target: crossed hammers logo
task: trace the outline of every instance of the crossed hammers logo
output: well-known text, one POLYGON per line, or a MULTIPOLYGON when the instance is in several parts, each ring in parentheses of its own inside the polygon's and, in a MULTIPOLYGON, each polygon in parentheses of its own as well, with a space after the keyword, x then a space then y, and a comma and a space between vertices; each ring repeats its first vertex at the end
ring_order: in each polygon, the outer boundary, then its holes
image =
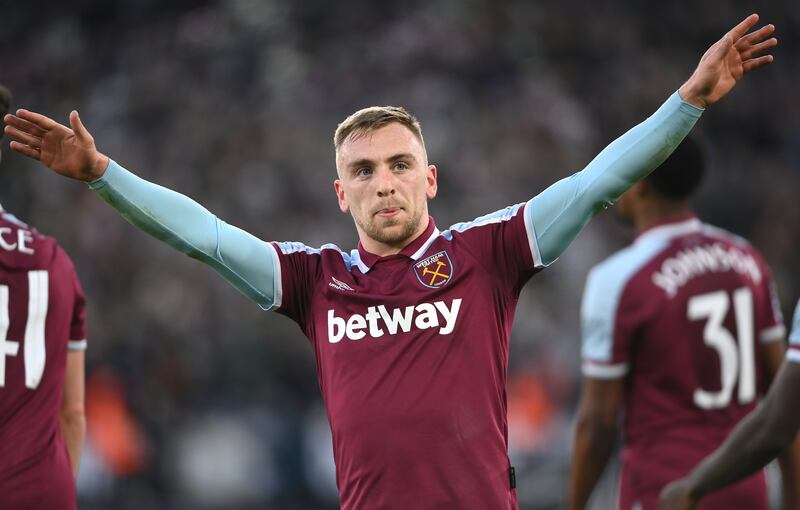
POLYGON ((423 276, 428 275, 428 274, 432 275, 430 281, 429 285, 433 286, 437 277, 441 277, 446 280, 451 275, 438 272, 442 267, 446 265, 444 262, 436 261, 437 266, 435 270, 432 270, 427 267, 424 268, 423 272, 423 276))

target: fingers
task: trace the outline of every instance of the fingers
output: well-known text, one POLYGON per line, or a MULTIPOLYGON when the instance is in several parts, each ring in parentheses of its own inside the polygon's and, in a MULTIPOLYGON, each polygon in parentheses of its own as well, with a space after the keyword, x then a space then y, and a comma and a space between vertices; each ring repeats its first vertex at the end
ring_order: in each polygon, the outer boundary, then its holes
POLYGON ((82 123, 79 116, 78 112, 74 109, 70 114, 69 121, 70 119, 70 124, 77 137, 82 141, 88 141, 92 139, 91 135, 82 123))
POLYGON ((757 58, 751 59, 743 63, 743 68, 744 74, 764 66, 774 61, 774 57, 771 55, 766 55, 757 58))
POLYGON ((20 130, 8 124, 4 129, 5 134, 9 135, 12 138, 24 144, 35 148, 40 149, 42 144, 42 141, 41 137, 37 137, 30 134, 26 132, 20 130))
POLYGON ((733 37, 733 41, 737 41, 745 35, 757 22, 759 18, 758 14, 754 14, 756 13, 750 15, 728 32, 733 37))
POLYGON ((754 44, 764 39, 775 31, 775 26, 771 24, 768 24, 753 32, 742 37, 737 43, 754 44))
POLYGON ((17 116, 33 124, 46 131, 48 131, 58 126, 59 124, 53 120, 43 115, 23 109, 17 109, 17 116))
POLYGON ((45 135, 46 131, 31 123, 8 113, 4 118, 5 123, 31 135, 41 138, 45 135))
POLYGON ((24 155, 32 158, 37 160, 41 160, 41 152, 35 148, 21 143, 16 141, 10 141, 10 147, 11 149, 24 155))
POLYGON ((740 52, 740 54, 743 61, 746 61, 765 52, 766 51, 777 46, 778 42, 776 38, 770 38, 769 40, 763 41, 748 48, 740 52))

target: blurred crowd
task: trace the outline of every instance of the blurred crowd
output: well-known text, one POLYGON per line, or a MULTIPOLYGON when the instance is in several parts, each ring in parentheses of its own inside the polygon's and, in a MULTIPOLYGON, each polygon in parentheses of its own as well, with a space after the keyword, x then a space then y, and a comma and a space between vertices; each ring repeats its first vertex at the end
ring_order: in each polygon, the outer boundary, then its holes
MULTIPOLYGON (((754 8, 749 2, 714 0, 704 2, 423 0, 326 2, 321 0, 81 1, 0 3, 0 81, 15 91, 15 103, 66 121, 69 111, 77 108, 102 151, 141 176, 192 196, 223 219, 265 239, 355 247, 357 240, 351 218, 337 212, 332 183, 335 173, 332 133, 339 120, 368 105, 404 105, 421 120, 431 162, 439 166, 439 195, 430 206, 438 225, 444 226, 526 200, 556 180, 582 168, 607 143, 654 111, 686 79, 707 47, 754 8)), ((50 176, 40 165, 9 153, 6 139, 0 175, 0 201, 6 209, 60 240, 74 259, 88 296, 90 329, 87 372, 88 442, 78 486, 82 509, 233 509, 324 510, 337 508, 330 437, 317 383, 312 351, 297 325, 284 318, 262 312, 209 269, 135 230, 81 184, 50 176)), ((772 266, 787 315, 800 295, 800 200, 800 105, 793 90, 800 82, 800 11, 792 0, 780 0, 757 6, 763 20, 778 25, 776 63, 751 78, 704 117, 695 131, 708 149, 710 169, 696 205, 703 219, 751 239, 772 266)), ((572 415, 580 382, 578 309, 587 269, 630 241, 633 235, 608 212, 600 215, 556 264, 531 280, 520 301, 512 341, 508 392, 511 457, 517 467, 520 503, 527 510, 560 509, 566 489, 572 415)), ((606 495, 599 495, 596 508, 611 508, 606 495)))

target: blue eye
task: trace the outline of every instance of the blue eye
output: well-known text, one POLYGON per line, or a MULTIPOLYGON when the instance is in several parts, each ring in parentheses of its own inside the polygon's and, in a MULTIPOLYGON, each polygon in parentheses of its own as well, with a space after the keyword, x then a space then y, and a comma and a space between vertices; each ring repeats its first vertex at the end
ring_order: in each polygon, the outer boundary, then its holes
POLYGON ((406 163, 402 162, 399 162, 395 164, 395 170, 404 171, 409 169, 408 165, 406 163))
POLYGON ((372 174, 372 169, 368 167, 363 167, 358 169, 357 169, 355 173, 357 177, 364 177, 368 176, 372 174))

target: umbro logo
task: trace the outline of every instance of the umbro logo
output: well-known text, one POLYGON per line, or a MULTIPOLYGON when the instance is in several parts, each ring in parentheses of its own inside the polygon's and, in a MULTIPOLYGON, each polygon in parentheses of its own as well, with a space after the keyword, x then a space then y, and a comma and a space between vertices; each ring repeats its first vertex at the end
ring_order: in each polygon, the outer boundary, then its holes
POLYGON ((356 291, 347 284, 339 280, 334 277, 330 277, 332 281, 327 285, 337 290, 344 291, 356 291))

